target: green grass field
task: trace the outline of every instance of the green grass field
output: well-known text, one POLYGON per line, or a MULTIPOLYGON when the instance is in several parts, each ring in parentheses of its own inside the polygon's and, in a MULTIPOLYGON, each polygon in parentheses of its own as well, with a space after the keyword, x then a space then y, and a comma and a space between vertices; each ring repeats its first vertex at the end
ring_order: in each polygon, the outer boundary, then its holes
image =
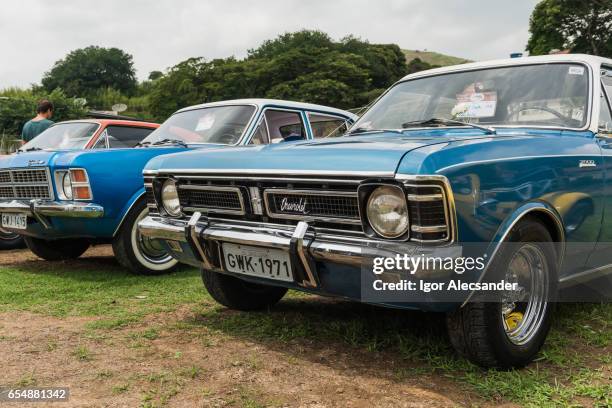
POLYGON ((406 61, 409 62, 414 59, 417 58, 432 65, 443 66, 455 65, 460 64, 466 63, 471 61, 467 59, 451 56, 431 51, 409 50, 403 49, 402 51, 406 57, 406 61))
MULTIPOLYGON (((298 293, 291 293, 275 308, 267 312, 248 313, 228 312, 213 302, 203 289, 198 271, 185 269, 170 275, 153 277, 133 276, 120 269, 111 258, 92 258, 68 264, 31 261, 0 267, 0 312, 6 314, 26 312, 66 319, 74 316, 95 318, 86 324, 88 336, 111 336, 119 329, 139 327, 130 342, 146 342, 157 338, 160 331, 175 331, 186 337, 199 335, 206 329, 208 342, 215 345, 225 337, 271 346, 294 345, 317 349, 348 350, 374 362, 384 358, 397 364, 393 371, 394 381, 402 382, 419 377, 442 376, 453 386, 485 404, 514 403, 524 406, 585 406, 612 407, 612 304, 574 304, 560 305, 555 324, 544 349, 536 362, 523 370, 504 372, 482 370, 454 355, 445 336, 443 316, 384 309, 341 301, 332 301, 298 293), (142 329, 142 322, 153 315, 171 312, 179 308, 187 308, 192 312, 186 320, 142 329)), ((86 361, 90 358, 88 348, 79 346, 73 353, 75 359, 86 361)), ((123 384, 118 384, 113 392, 122 393, 123 384)))

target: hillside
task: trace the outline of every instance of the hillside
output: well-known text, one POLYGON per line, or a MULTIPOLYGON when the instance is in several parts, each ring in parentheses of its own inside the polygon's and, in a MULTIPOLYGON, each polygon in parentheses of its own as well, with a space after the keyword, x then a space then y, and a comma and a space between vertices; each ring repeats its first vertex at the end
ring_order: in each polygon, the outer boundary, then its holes
POLYGON ((407 63, 414 59, 418 58, 427 63, 433 65, 444 66, 460 64, 472 61, 462 58, 446 55, 439 53, 430 51, 410 50, 402 50, 406 57, 407 63))

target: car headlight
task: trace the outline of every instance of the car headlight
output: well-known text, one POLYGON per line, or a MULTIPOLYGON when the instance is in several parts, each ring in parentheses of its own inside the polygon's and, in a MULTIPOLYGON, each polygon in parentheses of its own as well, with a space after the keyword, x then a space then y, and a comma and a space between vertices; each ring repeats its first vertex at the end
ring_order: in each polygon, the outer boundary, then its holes
POLYGON ((174 216, 178 216, 181 214, 180 203, 177 188, 175 182, 172 180, 166 180, 162 186, 161 195, 161 199, 164 209, 169 215, 174 216))
POLYGON ((64 197, 68 200, 72 200, 73 198, 73 193, 72 186, 71 177, 69 172, 65 172, 63 176, 62 177, 62 188, 64 197))
POLYGON ((369 224, 376 233, 385 238, 397 238, 403 235, 408 231, 409 225, 409 219, 407 205, 404 191, 401 188, 393 186, 379 186, 370 195, 367 205, 367 216, 369 224))

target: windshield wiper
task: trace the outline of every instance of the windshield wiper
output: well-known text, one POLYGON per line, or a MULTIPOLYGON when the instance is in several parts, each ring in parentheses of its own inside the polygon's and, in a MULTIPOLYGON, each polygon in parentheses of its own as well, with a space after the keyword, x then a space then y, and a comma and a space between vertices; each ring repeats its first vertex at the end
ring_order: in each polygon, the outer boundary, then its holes
POLYGON ((399 130, 395 129, 375 129, 363 127, 359 127, 355 129, 348 132, 348 135, 358 134, 362 133, 373 132, 384 132, 403 133, 399 130))
POLYGON ((139 147, 140 145, 140 147, 149 145, 152 143, 149 141, 142 141, 135 144, 135 147, 139 147))
POLYGON ((40 151, 44 149, 37 147, 36 147, 30 147, 32 148, 24 149, 20 149, 16 150, 19 152, 23 152, 40 151))
POLYGON ((153 143, 152 144, 152 145, 156 145, 173 144, 179 145, 186 148, 189 146, 183 141, 178 139, 172 139, 166 138, 153 143))
POLYGON ((496 134, 496 130, 493 128, 491 128, 457 120, 448 119, 440 118, 430 118, 430 119, 406 122, 401 125, 403 129, 425 126, 450 126, 454 125, 467 126, 478 129, 483 131, 487 134, 496 134))

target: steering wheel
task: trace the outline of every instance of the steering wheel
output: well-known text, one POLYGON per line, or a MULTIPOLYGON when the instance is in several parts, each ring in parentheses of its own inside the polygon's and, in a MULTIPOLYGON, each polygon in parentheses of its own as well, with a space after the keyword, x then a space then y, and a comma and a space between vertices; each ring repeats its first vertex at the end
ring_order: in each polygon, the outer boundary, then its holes
POLYGON ((517 120, 520 112, 531 110, 537 110, 549 113, 561 120, 563 125, 569 125, 571 126, 575 124, 576 120, 568 117, 557 111, 551 108, 543 106, 525 106, 523 107, 519 107, 516 111, 512 112, 510 116, 517 115, 517 120))

